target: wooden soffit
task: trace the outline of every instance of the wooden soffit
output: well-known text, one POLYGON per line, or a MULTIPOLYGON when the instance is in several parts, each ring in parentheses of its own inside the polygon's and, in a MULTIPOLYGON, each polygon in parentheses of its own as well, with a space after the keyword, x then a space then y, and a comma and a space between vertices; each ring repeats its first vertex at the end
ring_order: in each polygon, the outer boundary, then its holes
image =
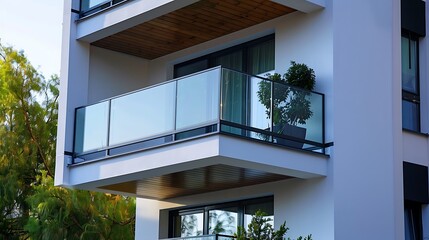
POLYGON ((292 177, 270 173, 262 171, 219 164, 201 168, 193 169, 145 179, 144 179, 99 187, 102 189, 126 193, 136 194, 141 197, 161 200, 183 196, 222 190, 259 184, 287 179, 292 177))
POLYGON ((295 10, 268 0, 200 0, 200 1, 128 29, 92 43, 95 46, 132 55, 147 59, 153 59, 187 48, 249 27, 281 16, 295 11, 295 10))

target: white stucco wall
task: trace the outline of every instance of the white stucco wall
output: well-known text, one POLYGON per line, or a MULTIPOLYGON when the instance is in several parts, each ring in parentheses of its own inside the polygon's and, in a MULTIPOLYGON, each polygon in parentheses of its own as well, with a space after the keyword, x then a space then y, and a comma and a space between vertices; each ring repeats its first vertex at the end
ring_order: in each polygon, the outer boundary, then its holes
POLYGON ((88 88, 88 71, 90 66, 89 61, 89 44, 76 41, 76 26, 74 23, 79 16, 69 10, 76 5, 77 0, 64 0, 63 21, 62 46, 61 52, 62 58, 60 73, 60 84, 59 88, 60 92, 59 98, 58 121, 56 153, 55 185, 67 185, 68 179, 68 171, 67 164, 72 160, 70 156, 65 155, 65 152, 73 152, 74 118, 75 108, 87 104, 88 88))
POLYGON ((133 91, 150 85, 147 80, 148 70, 148 61, 144 59, 125 54, 91 46, 90 51, 90 64, 88 89, 89 93, 88 98, 88 103, 94 103, 102 100, 108 98, 133 91))
POLYGON ((400 36, 401 32, 400 17, 400 0, 371 0, 351 1, 333 0, 334 52, 334 77, 333 81, 334 99, 333 120, 335 145, 332 159, 334 166, 335 239, 359 240, 364 239, 404 239, 402 175, 401 107, 400 36))

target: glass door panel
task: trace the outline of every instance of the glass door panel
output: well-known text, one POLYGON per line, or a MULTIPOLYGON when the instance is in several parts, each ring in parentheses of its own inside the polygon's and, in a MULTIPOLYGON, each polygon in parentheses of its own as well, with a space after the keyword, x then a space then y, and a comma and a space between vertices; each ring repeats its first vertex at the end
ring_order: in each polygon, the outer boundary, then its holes
POLYGON ((236 232, 238 224, 238 208, 236 207, 229 207, 231 208, 226 208, 214 209, 209 211, 209 224, 208 233, 211 234, 219 234, 232 235, 236 232))
POLYGON ((263 74, 268 72, 274 70, 275 66, 274 62, 275 60, 275 48, 274 39, 267 41, 250 47, 248 52, 250 64, 248 67, 250 74, 257 75, 263 74))
MULTIPOLYGON (((222 88, 222 118, 225 120, 230 121, 235 123, 244 124, 246 119, 245 114, 246 81, 242 74, 238 72, 231 71, 225 70, 227 71, 223 71, 222 88)), ((237 51, 215 57, 213 61, 214 67, 219 65, 223 67, 239 71, 243 71, 244 66, 243 59, 243 53, 242 49, 237 51)), ((233 132, 240 135, 241 130, 234 129, 230 127, 225 127, 224 131, 233 132)))
POLYGON ((175 237, 184 237, 199 236, 203 235, 203 220, 204 220, 203 216, 203 212, 198 212, 196 213, 182 214, 176 217, 175 228, 175 237))

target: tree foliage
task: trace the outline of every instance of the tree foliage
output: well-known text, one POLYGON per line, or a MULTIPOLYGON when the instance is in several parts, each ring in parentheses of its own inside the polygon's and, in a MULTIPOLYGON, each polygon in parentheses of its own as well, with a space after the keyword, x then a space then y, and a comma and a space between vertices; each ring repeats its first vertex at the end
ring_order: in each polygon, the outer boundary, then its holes
POLYGON ((57 126, 57 102, 59 94, 58 87, 59 80, 57 76, 52 76, 48 81, 32 66, 23 53, 0 44, 0 239, 132 239, 134 234, 135 206, 135 199, 120 196, 61 188, 53 186, 56 132, 57 126))
MULTIPOLYGON (((237 232, 234 236, 239 240, 281 240, 285 239, 285 235, 289 229, 286 225, 286 222, 283 222, 280 226, 278 230, 274 230, 274 228, 270 222, 272 222, 271 218, 267 217, 267 214, 259 210, 256 211, 247 227, 248 227, 247 232, 242 226, 238 227, 237 232)), ((312 240, 312 236, 311 234, 305 237, 299 236, 296 240, 312 240)), ((292 240, 291 238, 287 238, 288 240, 292 240)))

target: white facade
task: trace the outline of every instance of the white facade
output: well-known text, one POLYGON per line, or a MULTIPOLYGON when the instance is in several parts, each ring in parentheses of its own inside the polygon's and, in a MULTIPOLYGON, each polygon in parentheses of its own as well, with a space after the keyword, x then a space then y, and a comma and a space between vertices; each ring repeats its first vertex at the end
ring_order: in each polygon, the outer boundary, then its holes
MULTIPOLYGON (((136 239, 152 240, 169 237, 169 224, 159 211, 228 202, 273 195, 276 228, 286 219, 292 237, 309 234, 316 240, 347 239, 405 239, 403 161, 429 167, 429 161, 429 93, 429 74, 426 66, 429 61, 429 39, 423 36, 419 38, 420 86, 420 115, 421 133, 414 133, 402 129, 401 48, 401 0, 369 0, 353 1, 331 0, 272 0, 297 11, 258 24, 154 59, 146 59, 94 46, 95 42, 199 1, 196 0, 173 1, 169 0, 129 0, 80 19, 71 9, 79 9, 79 0, 65 0, 57 151, 55 185, 137 196, 136 239), (275 35, 275 72, 285 73, 291 60, 309 65, 316 73, 316 91, 324 94, 324 142, 335 144, 326 148, 325 154, 280 147, 227 135, 213 134, 175 143, 91 161, 77 162, 73 160, 75 127, 75 109, 174 79, 174 65, 272 34, 275 35), (188 194, 160 200, 150 199, 139 191, 131 192, 117 188, 103 188, 184 171, 212 166, 217 164, 238 168, 252 169, 292 178, 220 190, 188 194)), ((429 238, 429 206, 421 202, 423 239, 429 238)), ((429 27, 426 20, 426 33, 429 27)))

